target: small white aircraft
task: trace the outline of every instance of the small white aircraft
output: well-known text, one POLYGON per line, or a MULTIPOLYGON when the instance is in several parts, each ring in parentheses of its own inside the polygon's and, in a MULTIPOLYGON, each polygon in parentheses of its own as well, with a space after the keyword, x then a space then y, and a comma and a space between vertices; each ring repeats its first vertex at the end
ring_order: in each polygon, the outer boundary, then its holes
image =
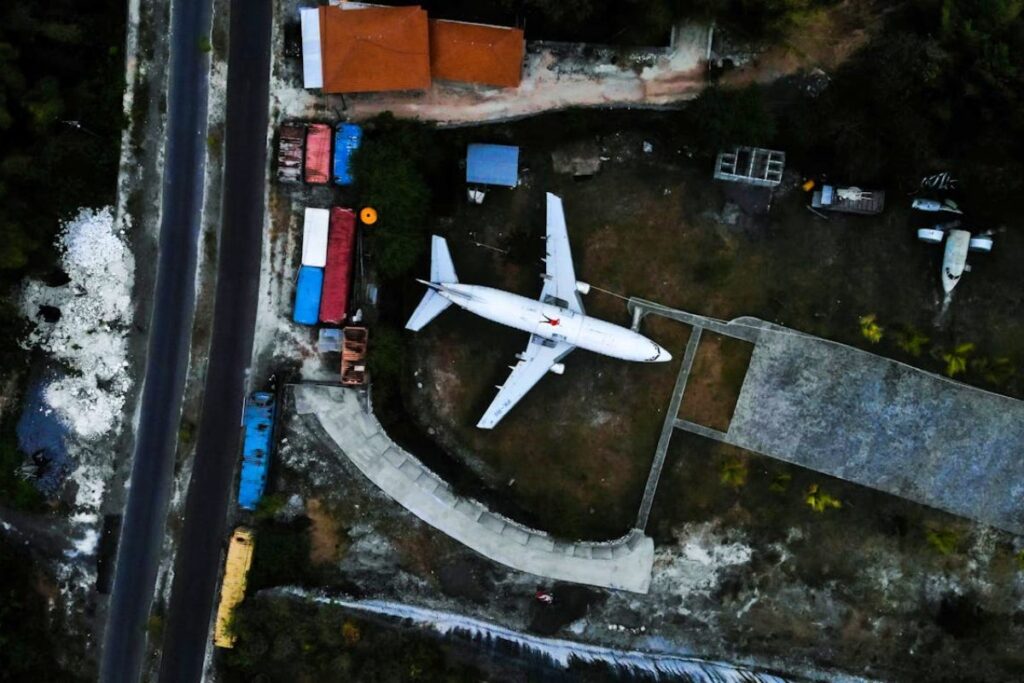
POLYGON ((627 328, 586 316, 579 294, 589 292, 589 284, 576 281, 561 199, 548 192, 547 198, 546 271, 540 299, 536 300, 489 287, 459 283, 445 238, 433 235, 430 281, 417 280, 429 288, 405 327, 417 332, 453 303, 479 316, 530 333, 529 342, 525 351, 517 355, 518 362, 477 425, 481 429, 492 429, 546 373, 563 374, 562 359, 577 347, 619 359, 642 362, 665 362, 671 359, 670 353, 653 341, 627 328))

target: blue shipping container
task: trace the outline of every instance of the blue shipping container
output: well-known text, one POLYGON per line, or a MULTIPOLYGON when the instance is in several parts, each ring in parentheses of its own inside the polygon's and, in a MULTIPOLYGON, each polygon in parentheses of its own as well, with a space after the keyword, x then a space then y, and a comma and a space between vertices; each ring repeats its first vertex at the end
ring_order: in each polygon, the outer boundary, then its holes
POLYGON ((299 270, 296 291, 293 319, 296 323, 306 325, 314 325, 318 322, 320 301, 323 283, 323 268, 308 266, 302 266, 299 270))
POLYGON ((351 155, 361 145, 362 131, 360 126, 353 124, 340 124, 337 128, 335 134, 333 175, 335 184, 342 185, 350 185, 354 182, 351 173, 351 155))
POLYGON ((264 492, 272 445, 273 427, 275 416, 275 406, 273 394, 266 392, 255 392, 249 398, 244 409, 243 419, 244 429, 243 457, 239 489, 238 502, 241 509, 254 510, 264 492))

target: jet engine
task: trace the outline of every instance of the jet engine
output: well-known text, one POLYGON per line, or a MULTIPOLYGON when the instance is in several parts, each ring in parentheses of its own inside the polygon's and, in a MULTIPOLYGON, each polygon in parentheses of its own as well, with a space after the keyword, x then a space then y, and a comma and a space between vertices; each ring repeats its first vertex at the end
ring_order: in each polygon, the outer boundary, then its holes
POLYGON ((585 295, 589 293, 591 287, 588 283, 581 281, 577 281, 575 285, 576 291, 581 294, 585 295))
POLYGON ((555 363, 549 368, 549 372, 559 375, 563 374, 565 370, 565 367, 563 363, 555 363))

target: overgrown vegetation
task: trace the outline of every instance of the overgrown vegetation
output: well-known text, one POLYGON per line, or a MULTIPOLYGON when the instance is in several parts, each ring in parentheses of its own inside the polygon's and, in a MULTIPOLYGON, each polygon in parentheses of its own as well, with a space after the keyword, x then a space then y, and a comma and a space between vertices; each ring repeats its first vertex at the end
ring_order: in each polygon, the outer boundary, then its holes
POLYGON ((0 535, 0 609, 0 681, 67 681, 86 680, 88 673, 80 670, 67 670, 59 663, 67 656, 68 648, 57 645, 60 638, 48 616, 50 610, 44 590, 58 591, 49 578, 43 575, 26 550, 15 545, 0 535))
MULTIPOLYGON (((27 369, 31 355, 17 345, 26 327, 14 302, 17 283, 31 272, 52 281, 61 277, 53 272, 57 254, 53 244, 61 221, 82 206, 100 206, 114 202, 120 133, 124 122, 121 110, 124 61, 122 52, 125 3, 103 0, 85 5, 65 0, 48 3, 5 3, 0 6, 0 228, 0 329, 0 379, 16 378, 10 386, 22 388, 17 377, 27 369)), ((14 415, 5 415, 0 438, 0 500, 19 507, 30 507, 38 503, 38 495, 14 473, 21 461, 14 430, 19 395, 8 396, 14 415)))
POLYGON ((30 269, 50 268, 54 260, 52 244, 60 220, 79 207, 110 204, 114 197, 120 133, 125 121, 122 115, 124 2, 103 0, 85 5, 67 0, 44 3, 5 3, 0 10, 0 218, 5 237, 0 245, 0 286, 12 284, 30 269))
POLYGON ((1012 56, 1024 52, 1024 17, 1019 0, 913 0, 894 10, 885 29, 834 74, 825 92, 816 98, 808 94, 786 103, 777 143, 807 172, 816 167, 860 183, 889 184, 912 188, 926 171, 949 170, 962 180, 963 193, 975 215, 998 211, 1021 192, 1024 181, 1024 70, 1012 56))
POLYGON ((483 673, 471 666, 453 661, 436 641, 428 636, 381 626, 348 616, 339 608, 293 601, 288 599, 254 596, 244 601, 237 610, 233 626, 238 638, 237 647, 225 654, 226 681, 269 680, 296 680, 384 682, 401 681, 478 681, 487 679, 483 673))
POLYGON ((358 179, 357 188, 360 205, 376 208, 380 219, 368 233, 376 267, 386 281, 406 274, 418 260, 426 242, 426 225, 431 199, 431 190, 427 183, 434 162, 433 137, 426 126, 412 121, 395 119, 389 112, 376 118, 366 125, 366 140, 353 157, 354 176, 358 179))

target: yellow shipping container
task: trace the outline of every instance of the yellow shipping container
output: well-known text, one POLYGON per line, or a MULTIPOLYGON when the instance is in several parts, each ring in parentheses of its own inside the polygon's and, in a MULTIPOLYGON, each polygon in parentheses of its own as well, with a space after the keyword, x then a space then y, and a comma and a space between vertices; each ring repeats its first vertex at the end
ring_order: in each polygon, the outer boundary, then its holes
POLYGON ((239 527, 232 533, 227 555, 219 605, 218 604, 214 636, 214 642, 217 647, 233 648, 236 638, 229 628, 234 609, 244 598, 248 572, 251 565, 253 553, 253 535, 251 530, 245 527, 239 527))

